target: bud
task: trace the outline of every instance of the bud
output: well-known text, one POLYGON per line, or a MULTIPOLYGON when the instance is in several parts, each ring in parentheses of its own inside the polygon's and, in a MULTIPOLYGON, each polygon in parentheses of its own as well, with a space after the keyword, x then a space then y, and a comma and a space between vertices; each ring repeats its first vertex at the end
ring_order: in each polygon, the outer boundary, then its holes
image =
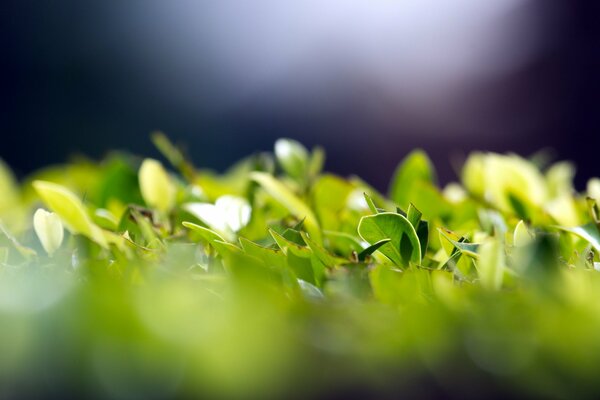
POLYGON ((58 215, 40 208, 34 213, 33 222, 34 230, 46 252, 51 255, 59 248, 63 240, 64 234, 63 225, 58 215))

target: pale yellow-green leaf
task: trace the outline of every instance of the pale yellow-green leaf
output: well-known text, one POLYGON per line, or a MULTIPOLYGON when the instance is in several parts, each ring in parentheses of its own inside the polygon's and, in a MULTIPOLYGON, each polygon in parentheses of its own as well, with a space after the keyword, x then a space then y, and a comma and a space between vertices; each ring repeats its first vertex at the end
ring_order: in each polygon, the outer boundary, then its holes
POLYGON ((169 175, 160 162, 153 159, 145 159, 142 164, 139 171, 139 181, 141 193, 146 204, 164 213, 168 213, 173 207, 175 203, 176 193, 176 188, 169 175))
POLYGON ((64 187, 53 183, 42 181, 34 181, 32 185, 45 204, 54 212, 59 215, 62 221, 69 230, 74 233, 82 234, 103 247, 108 247, 108 242, 102 230, 96 225, 92 221, 88 215, 80 199, 70 191, 64 187))
POLYGON ((527 245, 532 242, 534 238, 527 228, 527 227, 523 220, 520 220, 516 226, 513 235, 513 245, 518 247, 522 247, 527 245))
POLYGON ((494 238, 489 238, 480 245, 478 250, 479 258, 477 265, 480 283, 485 288, 493 290, 501 289, 505 267, 505 260, 504 247, 501 241, 494 238))
POLYGON ((592 198, 600 202, 600 178, 593 178, 588 181, 587 186, 587 195, 592 198))
POLYGON ((52 213, 40 208, 35 213, 33 219, 33 225, 35 232, 39 239, 45 251, 50 255, 51 255, 61 246, 64 235, 64 228, 59 216, 55 213, 52 213))
POLYGON ((251 214, 251 207, 247 200, 241 197, 225 195, 218 198, 215 204, 205 203, 188 203, 183 205, 184 209, 196 217, 201 220, 211 228, 226 237, 232 239, 235 233, 247 225, 250 220, 251 214))
POLYGON ((285 207, 291 214, 300 219, 304 219, 304 225, 308 233, 316 240, 320 242, 321 234, 317 220, 310 208, 299 198, 283 184, 272 176, 266 173, 258 172, 253 172, 250 176, 255 181, 271 196, 285 207))
POLYGON ((546 182, 540 171, 530 162, 516 155, 505 155, 490 153, 473 153, 466 162, 462 175, 464 185, 471 193, 484 199, 502 211, 507 212, 516 211, 510 198, 517 199, 526 206, 541 207, 548 197, 546 182))
POLYGON ((464 185, 470 193, 479 197, 483 197, 485 190, 485 181, 484 183, 485 175, 485 158, 484 154, 475 152, 470 155, 463 167, 462 174, 462 180, 464 185))
POLYGON ((306 173, 309 157, 308 153, 305 147, 297 141, 290 139, 278 139, 275 144, 275 154, 279 163, 288 175, 296 178, 300 178, 306 173))
POLYGON ((445 199, 452 203, 459 203, 467 198, 467 194, 464 188, 459 184, 455 182, 451 182, 445 186, 442 193, 445 199))
POLYGON ((579 225, 581 223, 574 198, 570 194, 566 193, 550 201, 546 204, 545 209, 552 217, 556 221, 563 226, 571 227, 579 225))
POLYGON ((571 195, 574 191, 572 183, 575 175, 575 168, 573 164, 568 162, 558 162, 551 166, 546 173, 546 180, 548 191, 548 195, 553 198, 562 196, 566 194, 571 195))

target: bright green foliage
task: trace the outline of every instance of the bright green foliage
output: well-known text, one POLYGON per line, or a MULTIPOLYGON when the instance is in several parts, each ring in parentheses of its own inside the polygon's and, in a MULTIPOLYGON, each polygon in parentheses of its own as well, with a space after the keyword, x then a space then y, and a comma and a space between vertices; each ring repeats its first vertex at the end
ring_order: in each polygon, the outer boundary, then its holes
POLYGON ((116 153, 97 163, 84 159, 39 171, 19 184, 7 166, 0 165, 0 393, 61 397, 72 390, 81 397, 140 398, 202 397, 207 398, 342 398, 355 387, 368 398, 438 396, 468 397, 475 393, 523 397, 594 397, 600 390, 595 366, 600 364, 600 343, 594 333, 600 331, 600 179, 590 179, 586 193, 576 193, 572 185, 574 166, 560 162, 543 170, 522 157, 478 152, 466 159, 460 181, 439 189, 433 164, 421 150, 409 154, 394 174, 388 199, 358 178, 322 173, 324 154, 321 149, 309 150, 290 138, 277 141, 274 152, 250 156, 222 174, 196 168, 163 134, 154 134, 153 140, 174 171, 158 161, 116 153))

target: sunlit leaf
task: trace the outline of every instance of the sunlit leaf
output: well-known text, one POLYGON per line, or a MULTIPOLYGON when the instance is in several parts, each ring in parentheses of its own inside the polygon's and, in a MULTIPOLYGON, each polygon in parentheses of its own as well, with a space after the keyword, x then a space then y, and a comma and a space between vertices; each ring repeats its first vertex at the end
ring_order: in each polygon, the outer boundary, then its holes
MULTIPOLYGON (((309 160, 309 154, 305 147, 297 141, 290 139, 278 139, 275 144, 275 154, 278 162, 287 174, 295 178, 302 178, 307 172, 309 160)), ((313 168, 319 168, 318 162, 321 161, 317 159, 313 168)))
POLYGON ((35 213, 33 219, 33 227, 45 251, 50 255, 51 255, 61 246, 64 235, 64 231, 62 223, 58 215, 54 213, 50 213, 43 209, 38 209, 35 213))
POLYGON ((478 249, 479 258, 477 263, 480 282, 484 288, 497 290, 502 286, 505 264, 505 257, 503 245, 499 240, 491 238, 490 239, 481 244, 478 249))
POLYGON ((420 150, 415 150, 408 155, 397 168, 392 179, 390 190, 390 198, 402 208, 407 209, 410 202, 412 201, 419 182, 435 183, 436 177, 435 172, 431 162, 425 153, 420 150))
POLYGON ((74 194, 62 186, 48 182, 40 181, 36 181, 32 184, 39 195, 46 205, 60 217, 62 221, 69 230, 74 233, 82 234, 103 247, 108 247, 108 242, 104 234, 100 228, 92 222, 79 198, 74 194))
POLYGON ((358 228, 359 236, 372 245, 385 239, 390 239, 390 241, 379 248, 379 251, 386 255, 389 259, 397 265, 406 265, 410 262, 419 264, 421 260, 421 250, 419 241, 414 228, 407 219, 400 214, 387 212, 363 217, 360 221, 358 228), (403 238, 407 238, 407 244, 405 248, 401 246, 403 238))
POLYGON ((320 241, 321 233, 316 218, 310 208, 284 185, 270 175, 265 173, 255 172, 250 175, 252 179, 259 183, 264 190, 276 200, 282 204, 291 214, 301 219, 305 219, 305 226, 307 231, 318 241, 320 241))
POLYGON ((169 175, 159 161, 151 159, 145 159, 142 164, 139 171, 139 182, 142 195, 146 204, 159 210, 164 213, 168 213, 173 207, 175 203, 176 189, 169 175))

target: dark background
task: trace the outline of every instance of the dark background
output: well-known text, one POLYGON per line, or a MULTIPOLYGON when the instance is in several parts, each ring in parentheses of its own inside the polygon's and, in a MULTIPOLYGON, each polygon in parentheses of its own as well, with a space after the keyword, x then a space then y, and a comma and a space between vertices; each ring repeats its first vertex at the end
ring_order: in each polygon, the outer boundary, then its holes
MULTIPOLYGON (((415 146, 428 150, 438 167, 443 182, 456 176, 452 166, 473 149, 517 152, 526 156, 541 148, 551 148, 558 159, 570 159, 578 164, 577 184, 581 189, 588 177, 600 175, 600 41, 600 13, 596 2, 537 1, 539 18, 543 19, 545 40, 538 50, 519 66, 500 75, 439 96, 416 107, 410 96, 398 100, 394 92, 359 71, 343 55, 352 53, 352 43, 342 50, 334 46, 324 53, 308 53, 292 72, 260 86, 245 87, 243 69, 238 81, 230 81, 225 67, 236 62, 218 60, 211 48, 232 46, 229 38, 202 34, 190 28, 188 42, 178 43, 186 24, 159 10, 141 15, 140 10, 147 10, 143 2, 129 2, 77 0, 50 2, 26 0, 4 3, 0 21, 1 65, 0 156, 21 176, 47 164, 60 162, 79 152, 98 158, 114 147, 156 157, 148 136, 152 130, 162 130, 175 140, 186 144, 196 165, 221 170, 239 158, 255 151, 271 149, 274 139, 283 136, 296 138, 308 145, 323 144, 328 154, 327 169, 343 174, 355 173, 384 189, 396 163, 415 146), (336 63, 336 50, 342 54, 336 63)), ((244 10, 239 17, 252 28, 260 28, 261 22, 254 10, 244 10)), ((198 17, 198 24, 205 24, 211 16, 207 12, 198 17)), ((277 57, 279 49, 271 49, 271 56, 277 57)), ((245 55, 249 60, 263 53, 245 55)), ((196 8, 186 2, 183 7, 196 8)))

